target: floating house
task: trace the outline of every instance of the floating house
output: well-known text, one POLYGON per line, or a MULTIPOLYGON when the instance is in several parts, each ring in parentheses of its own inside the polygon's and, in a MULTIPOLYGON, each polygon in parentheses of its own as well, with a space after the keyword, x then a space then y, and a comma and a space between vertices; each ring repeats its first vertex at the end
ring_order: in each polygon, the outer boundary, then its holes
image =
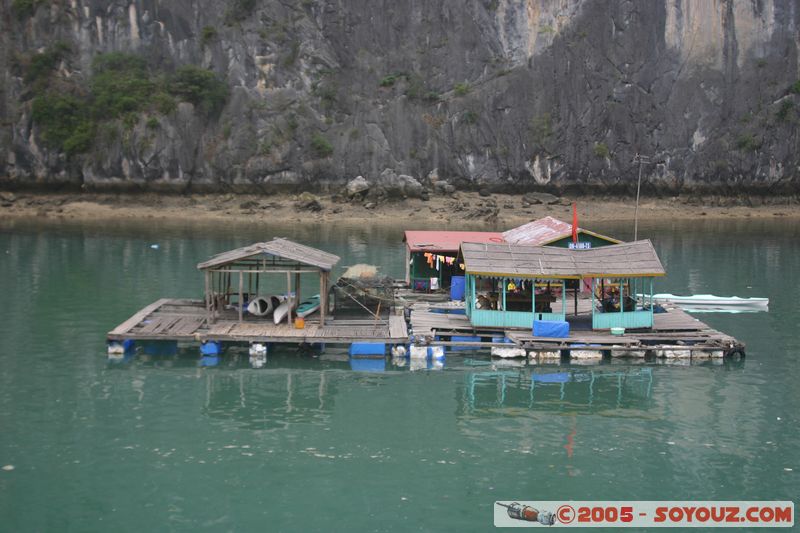
POLYGON ((462 243, 458 261, 464 264, 466 277, 465 286, 466 313, 473 326, 508 328, 531 328, 534 321, 566 322, 567 298, 567 281, 591 279, 591 329, 606 329, 617 327, 632 329, 653 327, 653 278, 666 275, 650 240, 634 242, 588 249, 570 249, 557 247, 520 245, 505 243, 462 243), (650 295, 646 305, 636 299, 637 294, 650 295))
MULTIPOLYGON (((339 344, 350 345, 350 357, 377 357, 376 367, 381 367, 389 345, 397 358, 408 349, 410 357, 437 358, 447 350, 515 347, 515 351, 544 360, 565 355, 577 358, 601 356, 603 351, 630 357, 716 357, 744 355, 744 344, 711 328, 669 303, 657 314, 653 314, 653 279, 665 272, 649 240, 585 249, 522 245, 497 242, 499 234, 484 233, 479 236, 489 242, 465 242, 454 259, 464 274, 465 303, 445 301, 436 295, 422 294, 415 300, 397 298, 386 320, 379 315, 367 320, 349 316, 327 317, 330 276, 339 260, 338 256, 281 238, 224 252, 198 264, 205 283, 204 299, 162 298, 148 305, 107 333, 109 357, 124 359, 134 353, 140 341, 145 353, 176 353, 178 342, 200 343, 201 365, 211 365, 227 345, 250 343, 251 364, 257 369, 265 364, 267 352, 274 343, 286 343, 320 347, 339 344), (287 305, 277 324, 266 312, 245 313, 245 309, 276 289, 275 277, 286 280, 285 295, 300 295, 300 283, 319 278, 320 313, 295 322, 287 305), (568 282, 591 280, 589 296, 569 287, 568 282), (570 292, 576 313, 567 317, 570 292), (551 332, 558 328, 558 335, 537 331, 536 324, 551 332), (626 328, 622 337, 611 328, 626 328), (587 344, 601 348, 585 349, 587 344)), ((463 240, 475 237, 468 232, 448 232, 450 240, 435 240, 423 234, 411 235, 409 250, 449 253, 463 240)), ((431 236, 442 232, 424 232, 431 236)))
MULTIPOLYGON (((572 224, 547 216, 508 230, 502 233, 503 241, 513 244, 523 244, 539 246, 550 246, 566 248, 574 247, 572 241, 572 224)), ((622 241, 581 228, 577 229, 579 248, 596 248, 621 243, 622 241)))
MULTIPOLYGON (((328 307, 328 296, 331 270, 340 261, 338 256, 282 238, 275 238, 271 241, 258 243, 221 253, 204 262, 198 263, 197 268, 204 272, 205 285, 204 300, 208 323, 212 323, 227 309, 237 309, 239 322, 244 321, 244 311, 249 300, 259 294, 262 285, 261 278, 266 275, 285 275, 286 283, 286 295, 290 298, 299 298, 301 287, 301 274, 316 274, 319 278, 320 310, 320 323, 325 324, 325 314, 328 307)), ((289 304, 286 318, 287 324, 291 324, 293 305, 289 304)))
POLYGON ((460 244, 464 242, 491 243, 500 243, 504 242, 502 234, 497 232, 437 231, 405 231, 404 240, 406 247, 405 261, 406 269, 406 282, 412 290, 425 291, 440 288, 450 287, 452 276, 461 276, 463 273, 456 262, 460 244))

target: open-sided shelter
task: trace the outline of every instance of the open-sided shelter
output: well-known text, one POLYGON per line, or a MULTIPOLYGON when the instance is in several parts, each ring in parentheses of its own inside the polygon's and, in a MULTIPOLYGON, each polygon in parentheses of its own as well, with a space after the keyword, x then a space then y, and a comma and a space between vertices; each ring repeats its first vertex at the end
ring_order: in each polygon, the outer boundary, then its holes
POLYGON ((466 312, 474 326, 530 328, 535 320, 562 321, 566 319, 566 302, 565 285, 568 280, 592 279, 592 329, 605 329, 613 327, 638 328, 651 328, 653 323, 653 278, 666 275, 650 240, 645 240, 591 249, 569 249, 554 247, 488 243, 462 243, 459 259, 465 265, 466 281, 466 312), (649 302, 638 302, 636 294, 649 295, 649 302))
MULTIPOLYGON (((315 273, 319 274, 320 320, 323 325, 328 307, 328 295, 331 271, 341 258, 335 255, 282 238, 275 238, 271 241, 262 242, 221 253, 204 262, 198 264, 197 268, 205 273, 205 303, 209 322, 213 322, 223 309, 232 305, 238 310, 238 320, 242 321, 247 301, 258 294, 262 276, 285 274, 287 297, 300 298, 300 274, 315 273), (294 274, 294 288, 292 284, 292 274, 294 274)), ((293 306, 290 304, 286 322, 291 323, 293 306)))

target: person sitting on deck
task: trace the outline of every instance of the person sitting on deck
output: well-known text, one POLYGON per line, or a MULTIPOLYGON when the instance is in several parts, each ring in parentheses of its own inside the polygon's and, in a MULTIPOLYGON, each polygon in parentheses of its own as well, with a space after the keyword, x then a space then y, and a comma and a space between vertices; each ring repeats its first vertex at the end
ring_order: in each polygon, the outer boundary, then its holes
POLYGON ((609 288, 605 289, 601 303, 601 307, 604 312, 615 312, 619 311, 619 293, 618 289, 614 287, 609 288))

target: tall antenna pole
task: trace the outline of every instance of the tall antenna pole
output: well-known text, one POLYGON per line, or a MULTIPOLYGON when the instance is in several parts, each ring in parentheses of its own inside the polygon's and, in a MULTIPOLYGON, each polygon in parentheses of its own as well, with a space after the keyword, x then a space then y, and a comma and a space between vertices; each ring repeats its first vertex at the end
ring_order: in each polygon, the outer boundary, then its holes
POLYGON ((643 164, 651 162, 649 156, 643 156, 637 153, 634 157, 634 162, 639 162, 639 167, 637 184, 636 201, 635 205, 634 230, 634 241, 638 240, 638 213, 640 194, 640 190, 642 174, 643 164))

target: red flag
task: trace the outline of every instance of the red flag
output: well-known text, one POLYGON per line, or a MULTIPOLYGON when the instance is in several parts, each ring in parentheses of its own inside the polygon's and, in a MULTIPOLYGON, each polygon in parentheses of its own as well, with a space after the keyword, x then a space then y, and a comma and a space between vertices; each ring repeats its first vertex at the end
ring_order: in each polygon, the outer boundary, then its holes
POLYGON ((573 203, 573 209, 572 232, 572 237, 573 243, 577 244, 578 240, 578 219, 577 208, 576 203, 573 203))

